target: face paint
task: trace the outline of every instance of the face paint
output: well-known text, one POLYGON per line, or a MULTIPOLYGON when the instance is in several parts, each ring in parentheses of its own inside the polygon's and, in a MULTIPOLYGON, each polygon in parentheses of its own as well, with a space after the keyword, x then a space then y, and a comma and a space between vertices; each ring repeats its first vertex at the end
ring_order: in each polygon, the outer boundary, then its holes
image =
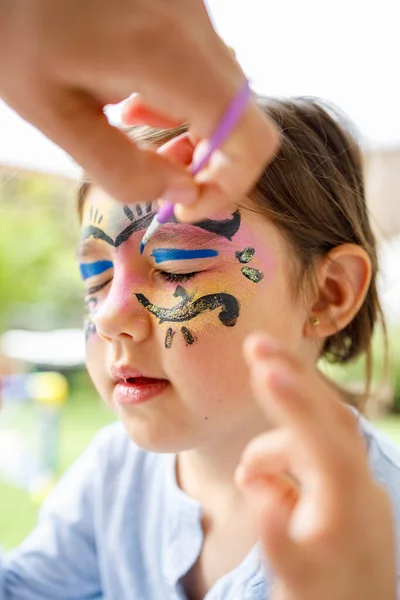
POLYGON ((243 264, 249 263, 253 257, 255 253, 255 252, 254 248, 248 247, 243 250, 244 251, 239 251, 235 253, 235 255, 239 262, 243 264))
POLYGON ((101 223, 103 219, 103 215, 101 213, 99 216, 99 210, 97 206, 95 212, 93 210, 93 206, 91 203, 90 208, 90 220, 94 222, 99 224, 101 223))
POLYGON ((235 326, 239 313, 239 304, 236 298, 230 294, 222 293, 209 294, 192 301, 185 290, 179 285, 174 292, 174 297, 182 297, 182 301, 172 308, 165 308, 154 305, 142 294, 135 294, 138 300, 145 308, 159 319, 159 323, 170 322, 181 322, 190 320, 207 311, 212 311, 218 308, 223 308, 218 316, 219 320, 226 326, 235 326))
POLYGON ((173 338, 175 334, 175 333, 172 328, 169 328, 167 331, 165 339, 165 347, 166 349, 170 349, 172 345, 173 338))
POLYGON ((258 283, 262 280, 264 276, 263 273, 256 269, 246 266, 241 269, 241 271, 245 277, 254 283, 258 283))
POLYGON ((94 276, 99 275, 104 272, 112 268, 114 264, 110 261, 106 260, 103 260, 90 263, 84 263, 80 264, 80 270, 83 281, 94 276))
MULTIPOLYGON (((134 234, 149 227, 154 215, 153 205, 149 203, 122 206, 111 203, 106 198, 104 202, 85 205, 83 219, 84 226, 81 235, 81 242, 89 238, 102 240, 114 248, 118 248, 134 234)), ((226 293, 207 294, 193 301, 184 289, 178 286, 175 291, 174 297, 181 297, 181 301, 174 307, 170 308, 154 305, 144 294, 135 294, 138 300, 146 309, 157 317, 160 323, 189 321, 206 312, 218 310, 219 321, 226 327, 235 326, 239 313, 239 303, 235 297, 226 293)), ((190 225, 231 241, 240 228, 241 222, 241 212, 237 211, 227 218, 220 220, 209 219, 190 225)), ((153 257, 157 264, 168 260, 177 260, 210 258, 218 256, 218 251, 210 248, 192 250, 160 248, 153 251, 153 257)), ((113 266, 112 262, 103 260, 92 263, 82 263, 81 272, 85 279, 102 273, 113 266)), ((87 315, 85 329, 88 338, 96 329, 91 314, 97 300, 93 298, 86 302, 91 308, 87 315)), ((191 345, 197 340, 188 327, 181 327, 181 334, 187 345, 191 345)), ((171 348, 176 331, 170 327, 166 333, 164 342, 167 349, 171 348)), ((94 294, 110 283, 112 278, 106 282, 91 288, 87 293, 94 294)), ((169 223, 178 223, 174 216, 169 223)), ((82 256, 85 256, 85 249, 82 243, 82 256)))
MULTIPOLYGON (((89 214, 89 218, 92 223, 82 229, 81 240, 91 237, 102 240, 114 247, 117 248, 133 234, 147 228, 150 224, 153 218, 152 203, 146 203, 144 204, 138 204, 134 205, 134 210, 130 207, 126 205, 122 209, 125 216, 121 215, 119 219, 109 217, 104 229, 99 227, 100 221, 94 219, 92 207, 90 205, 89 214), (106 233, 106 228, 109 233, 106 233)), ((115 211, 110 214, 115 215, 115 211)))
POLYGON ((181 332, 185 341, 187 345, 192 345, 195 341, 195 339, 190 331, 187 327, 183 326, 181 329, 181 332))
MULTIPOLYGON (((238 210, 234 212, 231 218, 223 220, 215 220, 207 219, 203 221, 194 223, 194 227, 195 226, 209 232, 225 238, 231 241, 234 236, 240 228, 241 218, 239 210, 238 210)), ((169 222, 175 223, 179 223, 175 217, 172 217, 169 222)))
MULTIPOLYGON (((90 237, 103 240, 114 248, 118 247, 135 233, 148 228, 155 213, 152 203, 143 203, 115 208, 112 204, 107 202, 103 205, 105 210, 101 214, 101 208, 95 207, 91 204, 84 207, 83 221, 86 225, 82 228, 81 241, 90 237), (98 226, 102 223, 102 227, 98 226)), ((207 219, 192 225, 221 237, 231 240, 240 228, 241 218, 238 209, 230 218, 221 220, 207 219)), ((172 217, 168 223, 179 224, 176 218, 172 217)))
POLYGON ((169 261, 183 260, 205 258, 218 256, 218 251, 211 249, 204 249, 192 250, 176 249, 161 248, 153 250, 151 255, 155 260, 157 264, 162 262, 169 261))
MULTIPOLYGON (((241 270, 242 274, 248 279, 254 283, 259 283, 263 279, 264 275, 262 272, 257 269, 245 266, 241 270)), ((235 255, 240 263, 249 263, 254 256, 255 252, 254 248, 250 247, 246 247, 243 251, 236 252, 235 255)))

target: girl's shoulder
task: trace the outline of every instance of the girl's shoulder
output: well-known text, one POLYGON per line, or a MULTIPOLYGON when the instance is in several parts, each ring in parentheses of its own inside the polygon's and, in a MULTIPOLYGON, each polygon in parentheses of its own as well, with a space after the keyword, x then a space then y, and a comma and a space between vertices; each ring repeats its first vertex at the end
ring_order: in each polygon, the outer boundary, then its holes
POLYGON ((375 479, 387 490, 391 497, 394 505, 397 520, 400 524, 400 448, 375 426, 364 417, 357 414, 360 430, 366 442, 371 470, 375 479))
POLYGON ((173 473, 175 456, 168 454, 158 454, 141 449, 131 441, 122 423, 117 422, 100 430, 84 452, 63 476, 44 504, 44 510, 58 510, 63 506, 69 510, 73 503, 78 507, 85 506, 91 506, 91 510, 104 510, 108 512, 114 507, 118 509, 125 503, 132 504, 132 498, 140 492, 140 497, 144 499, 150 497, 156 481, 161 494, 173 475, 166 476, 173 473))
POLYGON ((395 444, 388 436, 381 431, 372 423, 363 416, 356 413, 357 415, 360 431, 364 438, 368 449, 371 465, 371 467, 378 469, 381 468, 388 468, 400 471, 400 447, 395 444))

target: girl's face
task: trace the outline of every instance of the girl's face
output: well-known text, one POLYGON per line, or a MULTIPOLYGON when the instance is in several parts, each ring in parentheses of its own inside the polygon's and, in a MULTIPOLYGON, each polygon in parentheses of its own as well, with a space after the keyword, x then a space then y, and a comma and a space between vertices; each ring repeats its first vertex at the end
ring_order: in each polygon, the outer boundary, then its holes
POLYGON ((171 223, 161 227, 140 256, 140 241, 153 216, 151 204, 124 206, 114 201, 98 188, 92 187, 85 202, 78 256, 85 287, 87 354, 87 367, 97 390, 123 421, 131 438, 139 445, 153 451, 176 452, 228 439, 254 427, 261 415, 250 393, 247 370, 242 357, 242 343, 249 333, 259 330, 267 331, 295 354, 304 353, 304 323, 307 319, 306 308, 293 302, 289 250, 279 231, 264 217, 245 209, 196 224, 171 223))

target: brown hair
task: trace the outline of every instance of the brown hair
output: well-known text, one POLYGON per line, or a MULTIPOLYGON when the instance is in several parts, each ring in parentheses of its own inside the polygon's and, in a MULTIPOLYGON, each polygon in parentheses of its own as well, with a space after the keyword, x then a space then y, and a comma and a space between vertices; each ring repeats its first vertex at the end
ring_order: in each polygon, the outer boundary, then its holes
MULTIPOLYGON (((282 134, 281 146, 273 162, 264 170, 249 196, 252 201, 252 207, 272 220, 283 233, 295 251, 297 275, 293 292, 298 293, 305 276, 312 276, 315 260, 341 244, 354 243, 363 248, 370 258, 372 269, 371 282, 363 304, 354 319, 344 328, 325 340, 321 355, 331 362, 345 363, 365 352, 366 360, 367 390, 371 379, 371 340, 376 322, 380 319, 384 328, 384 320, 378 297, 376 280, 378 267, 376 244, 370 225, 365 195, 362 158, 357 142, 350 132, 349 123, 333 108, 313 98, 298 98, 286 100, 258 98, 259 105, 277 124, 282 134)), ((168 130, 159 130, 146 127, 136 127, 126 131, 138 143, 160 145, 185 131, 185 127, 168 130)), ((81 211, 90 184, 86 181, 81 184, 78 196, 79 207, 81 211)))

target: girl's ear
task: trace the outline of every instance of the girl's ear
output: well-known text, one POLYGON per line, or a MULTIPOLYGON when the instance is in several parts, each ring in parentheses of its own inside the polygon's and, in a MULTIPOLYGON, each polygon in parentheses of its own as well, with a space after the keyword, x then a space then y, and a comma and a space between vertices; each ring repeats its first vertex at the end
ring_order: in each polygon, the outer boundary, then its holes
POLYGON ((333 249, 322 259, 316 268, 316 273, 318 285, 317 297, 313 297, 309 317, 304 327, 304 332, 307 337, 313 337, 326 338, 343 329, 350 323, 360 309, 367 293, 371 278, 371 263, 368 255, 364 249, 354 244, 344 244, 333 249))

